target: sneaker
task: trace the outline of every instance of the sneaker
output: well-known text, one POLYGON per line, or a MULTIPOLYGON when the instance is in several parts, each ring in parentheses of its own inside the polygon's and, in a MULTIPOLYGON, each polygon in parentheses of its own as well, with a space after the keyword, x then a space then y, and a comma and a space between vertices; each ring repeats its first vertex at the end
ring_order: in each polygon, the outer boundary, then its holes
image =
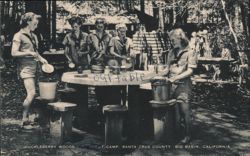
POLYGON ((26 130, 30 130, 33 129, 33 126, 29 125, 23 125, 22 128, 26 130))
POLYGON ((25 126, 30 125, 30 121, 26 120, 22 120, 22 126, 25 126))
POLYGON ((5 66, 0 66, 0 70, 5 68, 5 66))
POLYGON ((191 138, 189 137, 191 136, 188 136, 184 137, 184 139, 180 141, 181 144, 185 144, 189 143, 191 138))

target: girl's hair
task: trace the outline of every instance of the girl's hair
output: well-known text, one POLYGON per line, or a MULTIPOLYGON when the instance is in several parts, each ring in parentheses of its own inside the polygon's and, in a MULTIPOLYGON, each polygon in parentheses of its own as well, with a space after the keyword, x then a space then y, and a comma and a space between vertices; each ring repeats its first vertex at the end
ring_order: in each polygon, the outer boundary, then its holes
POLYGON ((83 19, 79 17, 73 17, 68 20, 70 25, 71 25, 71 26, 75 24, 75 23, 79 25, 82 25, 83 21, 83 19))
POLYGON ((178 28, 173 30, 168 33, 170 38, 177 38, 181 40, 181 46, 184 47, 188 46, 189 42, 189 41, 185 33, 181 28, 178 28))
POLYGON ((28 12, 26 13, 21 16, 20 25, 21 28, 24 28, 28 26, 28 22, 34 20, 32 19, 37 19, 41 18, 41 16, 36 14, 32 12, 28 12))
POLYGON ((116 25, 116 30, 119 30, 121 28, 125 28, 127 31, 127 27, 125 23, 120 23, 116 25))
POLYGON ((95 25, 100 24, 100 23, 104 25, 104 31, 107 27, 107 23, 105 19, 103 18, 97 18, 95 22, 95 25))

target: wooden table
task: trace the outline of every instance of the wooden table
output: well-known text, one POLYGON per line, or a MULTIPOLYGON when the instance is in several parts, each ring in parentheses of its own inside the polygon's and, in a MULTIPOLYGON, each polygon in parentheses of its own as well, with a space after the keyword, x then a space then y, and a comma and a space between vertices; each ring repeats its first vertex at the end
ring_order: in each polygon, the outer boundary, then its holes
POLYGON ((152 78, 157 75, 156 74, 148 71, 138 71, 140 70, 135 71, 121 72, 122 73, 118 75, 110 74, 95 74, 90 72, 92 71, 88 70, 86 70, 81 74, 76 73, 78 72, 67 72, 63 74, 62 79, 63 82, 76 84, 92 86, 117 86, 138 85, 142 84, 147 83, 149 82, 151 78, 152 78))
POLYGON ((204 57, 199 57, 198 59, 198 63, 205 64, 215 64, 226 63, 236 61, 233 59, 228 59, 217 57, 208 58, 204 57))
POLYGON ((217 57, 208 58, 204 57, 199 57, 198 60, 198 64, 201 65, 213 65, 213 66, 218 68, 219 71, 220 69, 220 74, 218 75, 220 79, 225 80, 229 79, 230 75, 230 63, 235 61, 235 60, 231 58, 232 59, 229 59, 217 57))
MULTIPOLYGON (((141 134, 139 126, 140 124, 140 113, 141 109, 139 93, 139 86, 142 84, 150 82, 150 79, 157 75, 154 73, 147 71, 140 71, 138 70, 134 71, 122 72, 122 73, 118 75, 110 74, 95 74, 90 72, 92 71, 88 70, 84 70, 82 74, 78 74, 77 72, 68 72, 64 73, 61 80, 64 82, 81 86, 82 87, 81 91, 82 97, 81 107, 77 110, 82 110, 86 109, 86 105, 88 105, 88 101, 87 94, 88 86, 128 86, 128 124, 125 126, 129 127, 128 134, 128 139, 134 143, 137 143, 139 140, 138 136, 141 134)), ((83 111, 80 115, 85 113, 87 113, 83 111)))
POLYGON ((64 55, 64 50, 59 50, 55 51, 51 52, 53 51, 46 51, 42 54, 45 55, 64 55))

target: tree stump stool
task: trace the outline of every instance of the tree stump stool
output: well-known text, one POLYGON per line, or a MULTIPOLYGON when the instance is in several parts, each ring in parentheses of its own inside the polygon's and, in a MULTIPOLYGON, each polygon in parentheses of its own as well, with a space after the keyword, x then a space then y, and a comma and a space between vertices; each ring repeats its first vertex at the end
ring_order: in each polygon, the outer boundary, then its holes
POLYGON ((77 107, 73 112, 74 115, 73 126, 74 127, 81 130, 87 130, 87 128, 89 123, 88 112, 88 87, 86 86, 81 86, 74 84, 68 84, 68 87, 63 89, 58 90, 60 101, 72 103, 77 104, 77 107))
POLYGON ((32 105, 32 110, 36 113, 38 114, 38 118, 37 118, 40 125, 41 126, 45 126, 49 124, 49 117, 50 113, 48 109, 47 108, 48 103, 54 102, 56 99, 49 100, 41 98, 40 96, 39 96, 34 99, 34 103, 32 105))
POLYGON ((119 105, 107 105, 103 107, 103 112, 106 117, 105 128, 105 145, 120 145, 122 142, 122 133, 123 127, 124 113, 128 111, 127 107, 119 105))
POLYGON ((52 110, 52 113, 50 117, 50 133, 53 139, 53 140, 56 144, 60 144, 64 141, 70 139, 72 131, 72 123, 73 109, 76 108, 77 105, 72 103, 64 102, 56 102, 54 103, 50 103, 48 104, 48 108, 52 110))
POLYGON ((168 143, 172 143, 174 141, 175 123, 175 108, 176 100, 174 99, 166 101, 156 101, 154 100, 150 101, 150 103, 153 109, 153 114, 154 132, 154 137, 155 141, 160 142, 168 143))

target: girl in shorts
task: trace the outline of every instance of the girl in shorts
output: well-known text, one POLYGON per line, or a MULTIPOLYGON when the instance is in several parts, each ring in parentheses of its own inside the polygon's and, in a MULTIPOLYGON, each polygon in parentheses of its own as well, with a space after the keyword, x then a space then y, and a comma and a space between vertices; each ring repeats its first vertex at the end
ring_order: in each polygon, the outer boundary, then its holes
POLYGON ((23 115, 22 122, 23 126, 25 126, 29 124, 28 117, 30 106, 34 98, 35 94, 35 77, 37 69, 38 63, 39 60, 42 63, 48 63, 47 60, 40 56, 38 52, 38 43, 37 36, 33 33, 34 31, 37 27, 39 21, 40 15, 36 15, 36 14, 32 12, 29 12, 22 15, 20 22, 20 30, 14 35, 13 40, 12 48, 11 52, 12 56, 17 58, 18 69, 18 73, 21 78, 22 78, 27 94, 27 95, 23 103, 24 110, 23 111, 23 115))

